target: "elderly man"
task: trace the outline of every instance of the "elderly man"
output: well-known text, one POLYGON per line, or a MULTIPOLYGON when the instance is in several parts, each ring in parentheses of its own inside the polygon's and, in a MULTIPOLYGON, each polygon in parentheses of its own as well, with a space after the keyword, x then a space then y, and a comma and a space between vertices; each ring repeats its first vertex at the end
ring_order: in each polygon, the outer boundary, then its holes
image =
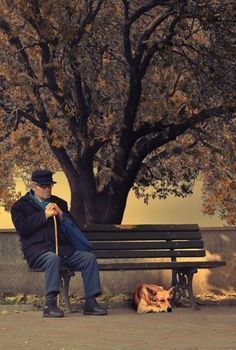
POLYGON ((20 237, 23 252, 29 266, 33 268, 43 268, 45 271, 45 304, 43 312, 43 317, 64 317, 63 311, 57 306, 56 297, 60 291, 60 279, 59 275, 60 265, 62 264, 71 268, 75 271, 81 271, 84 286, 85 298, 84 315, 106 315, 107 311, 102 308, 96 301, 96 296, 101 295, 101 288, 97 262, 94 254, 87 251, 82 251, 75 248, 63 230, 63 222, 66 220, 72 220, 74 225, 76 224, 68 210, 67 203, 62 199, 56 196, 52 195, 52 188, 55 183, 52 177, 52 172, 48 170, 35 170, 32 175, 32 179, 31 190, 13 204, 11 211, 12 216, 12 220, 20 237), (59 234, 58 244, 59 246, 59 251, 58 255, 56 254, 53 216, 56 217, 59 234))

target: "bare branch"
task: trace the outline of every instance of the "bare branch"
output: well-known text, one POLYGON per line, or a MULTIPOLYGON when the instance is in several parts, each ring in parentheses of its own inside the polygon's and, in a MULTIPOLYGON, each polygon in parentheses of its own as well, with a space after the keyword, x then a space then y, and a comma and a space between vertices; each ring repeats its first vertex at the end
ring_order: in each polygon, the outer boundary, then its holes
POLYGON ((128 168, 128 173, 137 175, 140 166, 145 157, 154 150, 174 140, 179 136, 185 133, 189 129, 193 128, 194 126, 214 117, 221 117, 234 112, 234 108, 230 106, 227 111, 220 106, 208 110, 204 110, 194 115, 183 123, 174 124, 160 134, 158 134, 152 138, 148 137, 141 139, 138 143, 134 145, 130 158, 128 168))
MULTIPOLYGON (((12 126, 10 131, 9 129, 9 136, 12 131, 17 129, 18 125, 19 126, 20 119, 23 118, 29 121, 34 125, 37 127, 38 127, 43 130, 45 129, 45 123, 42 122, 33 117, 29 112, 21 110, 22 109, 17 108, 15 109, 7 107, 3 102, 0 102, 0 107, 6 114, 10 116, 15 118, 15 123, 13 127, 12 126)), ((30 105, 29 108, 30 110, 30 105)))
POLYGON ((5 19, 1 18, 0 21, 0 28, 6 35, 7 33, 9 43, 17 48, 16 54, 18 54, 21 59, 21 61, 25 67, 29 76, 34 80, 36 80, 36 77, 34 72, 30 63, 30 61, 24 47, 23 46, 18 36, 13 36, 11 32, 11 28, 10 25, 5 19))
POLYGON ((144 76, 149 65, 155 53, 164 49, 166 47, 164 46, 169 46, 172 44, 172 40, 175 35, 176 35, 175 28, 181 19, 181 16, 177 15, 173 20, 169 28, 169 32, 164 39, 163 39, 159 42, 154 43, 148 51, 147 49, 147 53, 142 62, 140 70, 142 78, 144 76))
POLYGON ((167 19, 171 16, 177 13, 177 11, 176 10, 172 10, 154 20, 146 29, 140 39, 140 41, 137 48, 137 51, 135 59, 136 61, 140 62, 143 56, 143 54, 146 48, 147 48, 147 44, 150 38, 150 37, 156 29, 158 27, 167 19))
POLYGON ((133 60, 132 52, 131 49, 130 32, 130 26, 131 28, 129 21, 129 16, 128 7, 126 7, 125 12, 125 24, 123 28, 123 40, 125 55, 125 57, 130 66, 132 66, 133 60))
POLYGON ((175 93, 180 79, 183 74, 183 72, 182 72, 180 73, 179 73, 176 79, 173 87, 171 92, 169 93, 168 94, 169 98, 173 97, 175 93))
POLYGON ((136 141, 141 138, 148 135, 155 133, 159 133, 170 127, 170 126, 174 124, 164 124, 164 123, 160 121, 152 124, 151 124, 147 122, 143 123, 135 132, 134 130, 133 136, 135 140, 136 141))
POLYGON ((6 129, 8 129, 8 131, 4 134, 0 136, 0 142, 2 142, 10 136, 12 132, 16 131, 17 130, 20 123, 20 117, 17 109, 12 111, 9 110, 4 104, 0 102, 0 108, 2 108, 8 115, 10 111, 11 120, 10 124, 12 124, 12 119, 13 121, 13 127, 12 125, 6 125, 6 129), (15 119, 14 117, 15 115, 15 119))
POLYGON ((85 94, 83 86, 82 79, 80 72, 78 71, 74 65, 72 65, 72 68, 74 76, 74 82, 75 86, 73 90, 74 99, 76 104, 78 105, 80 112, 80 118, 76 120, 76 123, 80 130, 80 131, 84 137, 87 137, 87 131, 88 133, 87 127, 87 123, 89 115, 90 110, 88 105, 86 101, 85 94))
POLYGON ((158 6, 170 6, 175 2, 172 0, 153 0, 151 1, 145 5, 140 7, 130 18, 129 21, 129 25, 131 25, 133 23, 138 19, 144 14, 153 8, 157 7, 158 6))
POLYGON ((87 26, 92 23, 93 23, 97 15, 100 10, 102 5, 104 2, 104 0, 99 0, 96 5, 94 9, 92 6, 92 2, 90 2, 90 5, 88 9, 88 13, 86 17, 83 20, 79 30, 78 31, 78 32, 74 38, 69 44, 69 47, 72 49, 77 46, 81 40, 83 36, 86 32, 86 26, 87 26))

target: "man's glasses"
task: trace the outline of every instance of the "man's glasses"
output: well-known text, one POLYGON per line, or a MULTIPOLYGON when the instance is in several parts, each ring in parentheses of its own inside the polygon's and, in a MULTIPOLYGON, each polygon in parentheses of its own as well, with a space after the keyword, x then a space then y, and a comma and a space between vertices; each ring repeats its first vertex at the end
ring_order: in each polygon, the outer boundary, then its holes
POLYGON ((53 186, 53 184, 37 184, 35 185, 41 188, 44 189, 50 188, 50 190, 53 186))

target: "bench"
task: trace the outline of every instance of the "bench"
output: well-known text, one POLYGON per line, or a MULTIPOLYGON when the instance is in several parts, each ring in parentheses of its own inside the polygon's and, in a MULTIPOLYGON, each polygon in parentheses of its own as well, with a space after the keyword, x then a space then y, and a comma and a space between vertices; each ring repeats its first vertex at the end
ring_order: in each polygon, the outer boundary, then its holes
MULTIPOLYGON (((198 225, 92 225, 84 227, 83 232, 91 242, 93 247, 92 252, 97 256, 100 271, 123 271, 156 270, 172 270, 172 276, 171 286, 176 286, 174 294, 174 304, 182 298, 186 298, 194 309, 198 309, 192 287, 194 274, 200 269, 207 269, 220 267, 226 265, 226 261, 208 261, 198 258, 203 258, 206 254, 200 230, 198 225)), ((71 310, 69 299, 69 282, 75 272, 65 267, 61 267, 61 284, 67 312, 71 310)), ((153 281, 153 284, 158 284, 158 281, 153 281)), ((35 271, 41 271, 37 269, 35 271)))

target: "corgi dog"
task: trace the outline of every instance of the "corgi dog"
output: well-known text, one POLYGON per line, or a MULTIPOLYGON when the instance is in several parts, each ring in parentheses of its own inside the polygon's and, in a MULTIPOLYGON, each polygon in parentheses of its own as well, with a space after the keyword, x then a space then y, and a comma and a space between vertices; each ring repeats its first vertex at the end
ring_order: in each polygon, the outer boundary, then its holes
POLYGON ((136 288, 132 296, 133 304, 135 308, 138 313, 161 312, 171 312, 172 310, 171 302, 173 297, 173 292, 175 287, 173 287, 168 290, 163 289, 163 287, 155 285, 149 284, 142 284, 136 288))

